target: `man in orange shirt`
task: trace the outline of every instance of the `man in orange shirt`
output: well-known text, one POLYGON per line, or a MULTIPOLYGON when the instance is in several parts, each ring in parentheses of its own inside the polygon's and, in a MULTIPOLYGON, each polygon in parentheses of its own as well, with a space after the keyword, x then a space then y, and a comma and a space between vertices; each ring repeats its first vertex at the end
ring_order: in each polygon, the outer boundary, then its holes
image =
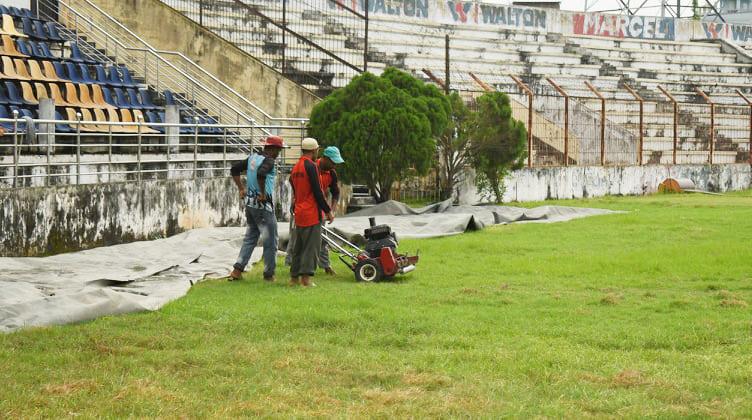
POLYGON ((330 224, 334 219, 331 209, 324 197, 321 187, 319 170, 313 159, 317 154, 318 148, 318 142, 312 138, 305 138, 301 144, 302 154, 299 160, 292 170, 290 177, 294 199, 295 237, 290 273, 292 285, 302 284, 304 287, 315 286, 309 279, 314 275, 317 261, 321 248, 321 231, 322 213, 330 224))

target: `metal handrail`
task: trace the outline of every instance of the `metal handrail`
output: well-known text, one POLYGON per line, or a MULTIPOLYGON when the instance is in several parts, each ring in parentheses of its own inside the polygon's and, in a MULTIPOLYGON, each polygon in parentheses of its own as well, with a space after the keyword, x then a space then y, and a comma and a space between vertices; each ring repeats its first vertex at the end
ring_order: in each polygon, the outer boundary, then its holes
MULTIPOLYGON (((58 2, 74 15, 76 19, 80 18, 90 26, 97 29, 106 40, 105 44, 111 41, 118 47, 125 51, 143 51, 146 56, 146 52, 160 64, 161 63, 191 84, 190 89, 198 89, 205 93, 219 103, 221 108, 225 107, 239 117, 255 125, 256 120, 237 109, 231 106, 225 101, 210 90, 205 88, 203 84, 181 70, 167 60, 162 57, 150 46, 144 43, 146 48, 133 47, 124 45, 119 39, 113 36, 105 29, 95 22, 91 18, 84 15, 65 2, 58 2)), ((144 57, 144 65, 148 68, 148 60, 144 57)), ((96 8, 109 19, 113 20, 110 16, 105 14, 96 8)), ((131 55, 133 59, 137 60, 140 58, 131 55)), ((143 40, 137 37, 142 43, 143 40)), ((148 78, 148 74, 143 75, 148 78)), ((159 74, 159 68, 156 73, 159 74)), ((83 0, 90 4, 87 0, 83 0)), ((92 37, 95 34, 91 33, 92 37)), ((220 110, 219 114, 222 114, 220 110)))
POLYGON ((192 60, 181 53, 176 51, 164 51, 155 49, 151 45, 100 8, 89 0, 80 0, 85 2, 99 13, 109 20, 115 25, 132 37, 136 39, 145 46, 151 52, 155 54, 168 54, 177 56, 186 63, 198 70, 198 71, 229 92, 237 99, 249 106, 259 113, 267 120, 286 120, 299 121, 297 120, 307 121, 307 119, 299 117, 293 118, 273 117, 262 109, 212 74, 208 72, 192 60))
MULTIPOLYGON (((5 169, 8 173, 0 173, 0 188, 4 185, 13 187, 38 186, 43 184, 29 180, 44 178, 43 185, 53 185, 55 179, 63 179, 62 183, 81 184, 82 178, 97 175, 110 175, 106 182, 125 181, 139 181, 163 172, 168 180, 172 173, 193 172, 193 178, 200 176, 216 176, 215 170, 225 174, 228 168, 228 160, 243 159, 248 151, 229 143, 231 132, 246 129, 250 134, 240 136, 248 140, 245 145, 255 148, 262 147, 260 130, 300 130, 302 138, 304 127, 293 124, 268 125, 222 124, 148 123, 140 119, 134 122, 120 122, 77 119, 71 120, 17 118, 18 113, 15 118, 0 118, 0 123, 12 126, 13 130, 5 133, 12 141, 8 143, 0 142, 0 150, 12 150, 7 156, 0 154, 0 169, 5 169), (87 155, 86 148, 106 149, 106 154, 87 155), (60 166, 71 167, 70 173, 56 173, 51 168, 60 166), (58 132, 58 125, 69 125, 73 132, 58 132), (200 132, 202 128, 212 128, 220 130, 214 133, 200 132), (27 168, 46 167, 45 171, 33 172, 27 168), (132 131, 121 131, 117 127, 137 127, 132 131), (136 165, 129 168, 121 169, 114 165, 136 165), (111 175, 124 175, 126 179, 113 179, 111 175), (85 131, 90 126, 98 127, 98 131, 85 131), (107 165, 107 171, 100 170, 97 165, 107 165), (34 139, 28 141, 30 132, 35 132, 34 139), (165 128, 164 132, 149 130, 154 128, 165 128), (182 128, 189 128, 190 132, 182 132, 182 128), (35 126, 36 130, 30 131, 29 126, 35 126), (180 163, 189 167, 178 167, 180 163)), ((284 151, 279 157, 282 168, 293 156, 289 156, 284 151)))

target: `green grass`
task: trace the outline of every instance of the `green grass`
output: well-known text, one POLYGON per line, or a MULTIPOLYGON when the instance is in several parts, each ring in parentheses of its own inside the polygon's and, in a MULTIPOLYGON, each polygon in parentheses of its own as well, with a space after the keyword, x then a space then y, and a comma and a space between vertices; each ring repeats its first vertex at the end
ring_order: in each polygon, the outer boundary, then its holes
POLYGON ((264 416, 417 417, 646 416, 752 417, 752 269, 752 191, 724 196, 680 195, 582 200, 562 204, 628 210, 627 214, 597 217, 552 225, 536 224, 502 226, 450 238, 402 242, 401 250, 422 250, 418 270, 396 282, 359 285, 343 268, 335 279, 316 278, 319 286, 312 290, 290 289, 283 284, 264 284, 257 268, 242 282, 211 281, 195 286, 187 296, 157 312, 104 318, 85 324, 27 330, 0 337, 0 417, 122 416, 211 417, 264 416))

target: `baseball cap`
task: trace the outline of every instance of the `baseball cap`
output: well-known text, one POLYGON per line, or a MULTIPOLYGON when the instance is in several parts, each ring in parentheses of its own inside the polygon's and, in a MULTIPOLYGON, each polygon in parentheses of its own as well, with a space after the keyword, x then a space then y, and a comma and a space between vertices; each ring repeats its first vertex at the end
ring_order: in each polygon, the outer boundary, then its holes
POLYGON ((313 138, 304 138, 302 141, 301 145, 301 149, 307 151, 318 149, 319 147, 317 140, 313 138))
POLYGON ((282 138, 278 136, 270 136, 268 137, 267 137, 264 143, 265 148, 266 147, 275 147, 284 148, 286 147, 282 138))
POLYGON ((323 155, 324 156, 330 159, 333 163, 338 164, 344 163, 344 161, 342 157, 341 156, 339 149, 335 146, 329 146, 324 150, 323 155))

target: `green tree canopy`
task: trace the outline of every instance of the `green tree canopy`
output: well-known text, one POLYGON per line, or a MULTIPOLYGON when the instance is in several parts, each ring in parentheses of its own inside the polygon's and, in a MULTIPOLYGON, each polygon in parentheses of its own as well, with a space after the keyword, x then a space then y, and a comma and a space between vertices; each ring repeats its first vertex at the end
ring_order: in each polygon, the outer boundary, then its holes
POLYGON ((503 178, 511 170, 521 168, 527 155, 526 146, 527 133, 523 122, 513 119, 510 101, 507 95, 499 92, 491 92, 483 95, 477 99, 478 110, 474 117, 473 125, 470 131, 471 143, 470 150, 472 165, 476 172, 476 184, 479 192, 494 197, 497 202, 501 202, 504 190, 503 178))
POLYGON ((408 74, 393 68, 387 68, 381 76, 365 73, 354 78, 346 87, 336 90, 312 109, 309 125, 309 133, 323 145, 334 145, 339 147, 345 160, 341 173, 344 181, 363 183, 369 187, 379 202, 388 200, 393 182, 404 178, 407 173, 424 175, 430 167, 436 150, 435 138, 443 133, 449 120, 450 106, 445 96, 434 86, 426 84, 408 74))

